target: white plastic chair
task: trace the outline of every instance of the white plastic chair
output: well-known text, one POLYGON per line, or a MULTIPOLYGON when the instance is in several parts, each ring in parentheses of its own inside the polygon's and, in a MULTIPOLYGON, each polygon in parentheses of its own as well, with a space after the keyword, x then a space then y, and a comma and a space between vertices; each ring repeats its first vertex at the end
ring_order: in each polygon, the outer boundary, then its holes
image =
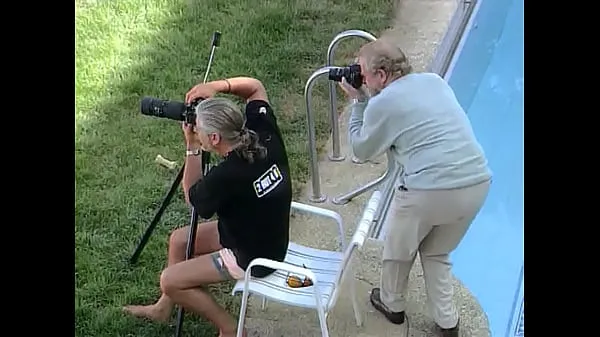
POLYGON ((292 201, 292 209, 299 211, 333 219, 337 222, 339 231, 339 238, 342 248, 338 251, 320 250, 290 242, 284 263, 262 258, 258 258, 250 262, 245 274, 245 279, 237 282, 232 291, 232 295, 242 291, 242 300, 238 325, 237 337, 242 337, 249 293, 263 296, 262 308, 265 308, 268 299, 292 306, 308 308, 317 310, 323 337, 329 337, 326 319, 328 314, 334 307, 338 298, 340 285, 346 273, 350 273, 351 278, 350 287, 352 301, 357 326, 362 326, 362 317, 359 311, 355 288, 355 275, 351 267, 350 262, 357 248, 361 248, 370 231, 375 213, 381 198, 381 191, 374 191, 367 203, 359 223, 348 246, 344 245, 344 230, 341 216, 334 211, 292 201), (288 286, 286 280, 288 272, 301 276, 305 276, 311 279, 314 285, 309 287, 293 288, 288 286), (250 270, 255 266, 263 266, 277 270, 266 278, 257 278, 250 276, 250 270))

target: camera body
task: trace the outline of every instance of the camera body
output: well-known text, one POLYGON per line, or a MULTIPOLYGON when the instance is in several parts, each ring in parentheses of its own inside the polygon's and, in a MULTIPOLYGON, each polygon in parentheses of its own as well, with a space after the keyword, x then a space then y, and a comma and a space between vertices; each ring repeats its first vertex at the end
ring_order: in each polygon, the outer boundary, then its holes
POLYGON ((350 85, 356 89, 359 89, 363 84, 363 77, 361 73, 361 68, 359 63, 354 63, 344 67, 330 67, 328 76, 329 80, 337 82, 341 82, 344 77, 350 85))
POLYGON ((147 96, 142 98, 140 106, 141 112, 144 115, 186 122, 188 124, 196 125, 196 114, 195 110, 197 106, 202 99, 197 99, 188 104, 179 101, 165 100, 147 96))

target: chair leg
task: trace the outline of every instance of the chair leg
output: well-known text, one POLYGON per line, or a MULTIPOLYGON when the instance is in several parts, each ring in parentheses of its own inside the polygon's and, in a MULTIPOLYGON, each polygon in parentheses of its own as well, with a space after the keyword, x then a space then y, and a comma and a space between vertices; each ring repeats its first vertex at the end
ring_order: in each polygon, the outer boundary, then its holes
POLYGON ((323 308, 321 307, 317 309, 318 313, 322 337, 329 337, 326 314, 324 312, 323 308))
POLYGON ((246 311, 247 311, 248 293, 249 292, 243 291, 242 295, 242 299, 239 318, 236 337, 242 337, 244 328, 246 311))
POLYGON ((353 306, 353 309, 355 316, 356 323, 358 327, 361 327, 363 323, 361 312, 360 312, 357 298, 356 289, 356 276, 354 272, 353 271, 349 274, 352 276, 351 285, 351 298, 353 306))
POLYGON ((261 310, 265 311, 264 310, 266 309, 268 301, 266 297, 263 296, 261 306, 261 310))

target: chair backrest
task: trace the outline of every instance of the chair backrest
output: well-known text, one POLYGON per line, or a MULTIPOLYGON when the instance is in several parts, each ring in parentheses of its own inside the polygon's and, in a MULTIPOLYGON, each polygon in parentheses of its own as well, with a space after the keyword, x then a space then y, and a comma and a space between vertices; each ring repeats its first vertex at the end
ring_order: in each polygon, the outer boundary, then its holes
POLYGON ((344 236, 343 220, 340 214, 332 210, 327 209, 314 206, 302 203, 296 202, 292 202, 291 205, 292 211, 298 211, 303 212, 309 214, 317 215, 328 218, 333 219, 338 227, 339 235, 338 239, 342 249, 345 249, 346 247, 344 236))
POLYGON ((381 202, 382 194, 379 190, 373 192, 364 209, 359 223, 353 235, 350 243, 346 250, 349 255, 357 248, 361 248, 370 232, 374 219, 376 213, 381 202))
POLYGON ((338 291, 338 286, 341 282, 345 272, 346 271, 355 251, 362 246, 370 233, 374 218, 382 198, 382 194, 379 190, 375 190, 369 199, 363 211, 361 218, 349 244, 344 251, 342 264, 335 279, 336 288, 332 297, 331 295, 329 305, 332 306, 337 299, 338 291))

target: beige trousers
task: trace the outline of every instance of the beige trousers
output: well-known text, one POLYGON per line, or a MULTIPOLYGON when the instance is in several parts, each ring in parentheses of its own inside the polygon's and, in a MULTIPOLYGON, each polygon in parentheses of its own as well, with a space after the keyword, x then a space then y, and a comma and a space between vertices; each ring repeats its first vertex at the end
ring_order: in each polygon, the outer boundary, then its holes
POLYGON ((448 190, 396 190, 388 212, 385 227, 387 229, 383 254, 383 262, 381 278, 381 301, 393 312, 405 311, 406 307, 405 303, 409 273, 413 265, 417 252, 419 252, 423 269, 428 299, 428 307, 433 320, 442 328, 451 328, 457 325, 458 315, 453 299, 453 291, 449 253, 456 248, 485 201, 491 183, 488 181, 468 187, 448 190))

